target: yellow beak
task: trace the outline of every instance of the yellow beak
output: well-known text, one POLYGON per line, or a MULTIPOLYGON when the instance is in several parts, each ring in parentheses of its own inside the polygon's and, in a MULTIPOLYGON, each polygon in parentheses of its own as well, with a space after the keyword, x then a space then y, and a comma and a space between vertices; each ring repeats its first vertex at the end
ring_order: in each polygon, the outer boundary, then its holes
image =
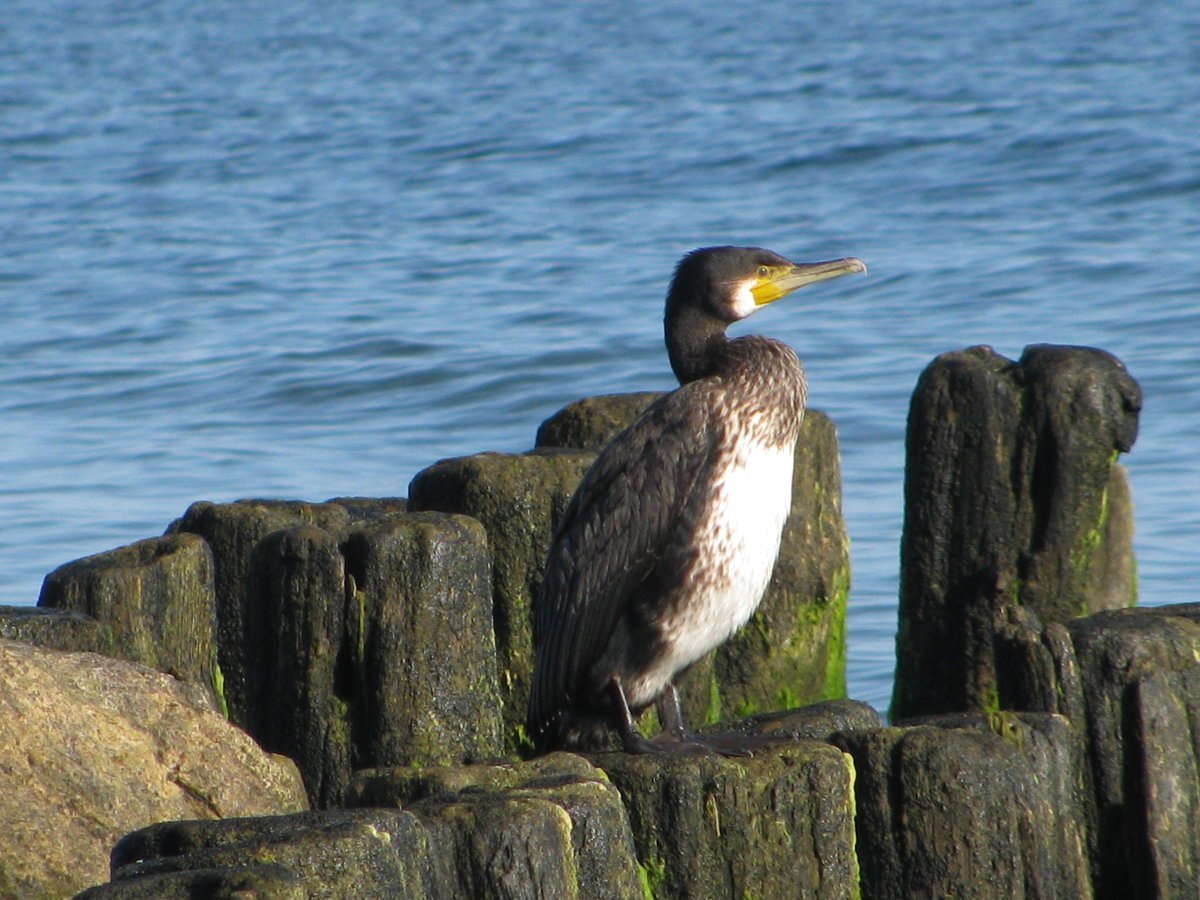
POLYGON ((867 272, 865 262, 857 258, 849 257, 833 260, 788 266, 762 267, 751 290, 756 306, 762 306, 775 301, 798 289, 814 283, 849 274, 867 272))

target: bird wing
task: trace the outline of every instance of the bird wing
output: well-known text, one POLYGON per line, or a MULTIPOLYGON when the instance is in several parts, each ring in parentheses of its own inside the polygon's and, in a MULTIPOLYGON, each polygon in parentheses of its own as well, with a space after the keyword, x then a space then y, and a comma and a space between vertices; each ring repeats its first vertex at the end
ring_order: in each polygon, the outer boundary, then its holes
POLYGON ((698 381, 670 393, 649 407, 638 420, 606 447, 580 483, 560 522, 549 554, 533 627, 537 654, 529 711, 529 733, 540 743, 546 729, 585 688, 588 673, 604 651, 620 619, 643 584, 648 581, 679 529, 695 517, 701 504, 700 489, 712 468, 717 444, 709 385, 698 381))

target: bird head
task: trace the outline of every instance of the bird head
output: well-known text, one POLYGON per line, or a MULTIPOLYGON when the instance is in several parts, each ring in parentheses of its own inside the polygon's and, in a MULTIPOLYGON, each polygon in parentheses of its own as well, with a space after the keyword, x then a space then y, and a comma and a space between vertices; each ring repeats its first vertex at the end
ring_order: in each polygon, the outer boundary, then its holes
POLYGON ((668 315, 673 305, 701 304, 704 312, 728 324, 744 319, 759 309, 807 285, 848 274, 866 272, 866 265, 859 259, 851 257, 811 263, 795 263, 764 248, 721 246, 697 249, 688 254, 678 264, 668 296, 668 315))

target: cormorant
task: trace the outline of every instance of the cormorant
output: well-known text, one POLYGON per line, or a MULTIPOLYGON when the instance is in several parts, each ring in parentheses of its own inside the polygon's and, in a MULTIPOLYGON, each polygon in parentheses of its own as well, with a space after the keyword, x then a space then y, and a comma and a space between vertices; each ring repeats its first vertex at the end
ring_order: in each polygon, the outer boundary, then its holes
POLYGON ((755 611, 770 580, 790 502, 794 452, 805 407, 807 384, 798 357, 786 344, 758 335, 727 339, 726 327, 802 286, 866 269, 856 257, 800 265, 762 248, 712 247, 689 252, 678 264, 665 302, 665 339, 671 366, 681 386, 658 400, 604 448, 579 485, 555 533, 534 618, 536 658, 526 731, 538 750, 596 747, 614 726, 628 752, 658 751, 744 753, 748 744, 733 736, 693 735, 685 730, 675 683, 677 676, 739 629, 755 611), (663 730, 653 739, 645 739, 635 728, 635 716, 656 701, 663 730))

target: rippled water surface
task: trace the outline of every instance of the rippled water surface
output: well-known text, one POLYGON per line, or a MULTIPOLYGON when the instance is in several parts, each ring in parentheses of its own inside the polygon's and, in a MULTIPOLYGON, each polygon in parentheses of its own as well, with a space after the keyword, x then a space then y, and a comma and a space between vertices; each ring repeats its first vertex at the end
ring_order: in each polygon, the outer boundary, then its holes
POLYGON ((1200 600, 1200 10, 1194 4, 917 2, 666 4, 456 3, 5 0, 0 48, 0 603, 34 603, 42 575, 63 562, 158 533, 194 499, 404 494, 412 474, 442 456, 529 448, 539 421, 583 394, 671 387, 661 336, 661 301, 674 260, 695 245, 751 242, 802 260, 856 254, 871 265, 871 276, 818 286, 756 316, 751 327, 789 341, 806 360, 813 404, 834 416, 842 443, 845 507, 854 548, 849 670, 851 693, 884 709, 891 688, 905 415, 916 376, 936 353, 983 342, 1012 357, 1036 341, 1098 345, 1120 355, 1146 391, 1141 435, 1127 462, 1135 491, 1142 603, 1200 600))

